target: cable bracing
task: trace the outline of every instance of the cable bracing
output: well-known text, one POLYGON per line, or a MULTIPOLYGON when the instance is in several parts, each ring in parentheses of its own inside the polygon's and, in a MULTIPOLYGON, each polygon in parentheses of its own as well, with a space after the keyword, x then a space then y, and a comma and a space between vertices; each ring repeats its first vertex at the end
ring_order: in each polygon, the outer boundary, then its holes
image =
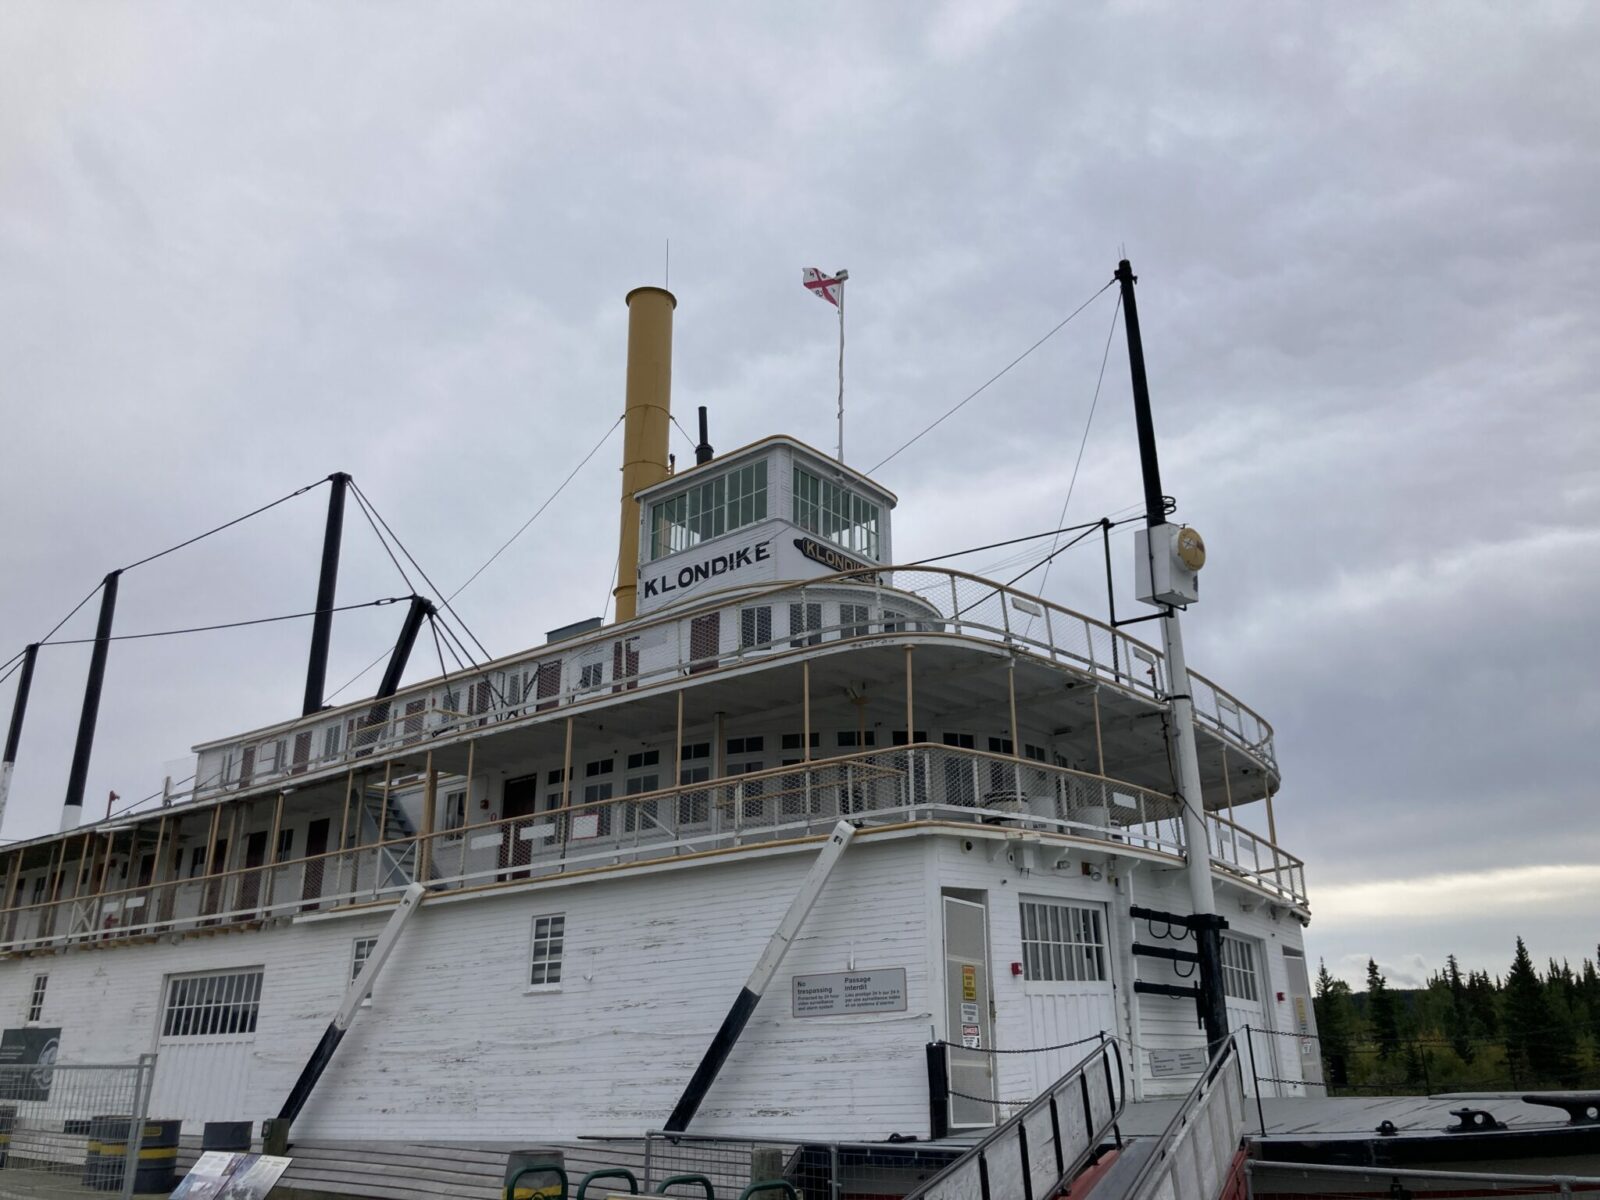
POLYGON ((1022 362, 1092 304, 1101 294, 1116 282, 1114 278, 1100 288, 1056 325, 994 375, 902 445, 870 468, 868 474, 874 473, 934 429, 1022 362))

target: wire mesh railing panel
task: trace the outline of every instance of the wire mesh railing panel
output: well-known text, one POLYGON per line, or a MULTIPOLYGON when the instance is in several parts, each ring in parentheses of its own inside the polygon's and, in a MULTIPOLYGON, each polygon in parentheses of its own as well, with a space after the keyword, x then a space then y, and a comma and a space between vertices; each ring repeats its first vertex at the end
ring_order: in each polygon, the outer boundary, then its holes
POLYGON ((136 1181, 148 1192, 167 1180, 163 1168, 177 1164, 177 1125, 149 1126, 146 1111, 154 1065, 153 1056, 129 1065, 60 1064, 53 1061, 54 1045, 39 1046, 39 1061, 31 1065, 0 1065, 0 1187, 38 1198, 77 1197, 96 1192, 131 1197, 136 1181))
MULTIPOLYGON (((1158 701, 1169 689, 1160 652, 1093 619, 993 581, 939 568, 890 568, 756 592, 613 629, 477 668, 397 694, 392 701, 317 714, 291 726, 206 749, 200 756, 192 797, 197 799, 349 766, 355 761, 417 744, 420 739, 529 717, 627 691, 680 681, 683 675, 719 670, 829 641, 945 632, 1008 643, 1158 701), (291 745, 308 734, 318 755, 290 753, 291 745)), ((1272 728, 1257 714, 1202 676, 1190 674, 1197 719, 1208 731, 1273 766, 1272 728)))
POLYGON ((1042 1094, 983 1138, 978 1144, 935 1177, 906 1193, 908 1200, 997 1200, 1021 1196, 1050 1197, 1072 1178, 1115 1128, 1122 1109, 1123 1062, 1117 1043, 1103 1040, 1089 1055, 1042 1094), (1093 1079, 1111 1080, 1108 1091, 1119 1099, 1105 1111, 1096 1111, 1093 1079))
MULTIPOLYGON (((74 896, 12 909, 17 939, 0 948, 22 948, 129 937, 238 923, 396 897, 415 879, 441 889, 507 882, 823 834, 840 818, 867 825, 934 820, 1020 827, 1177 856, 1185 851, 1181 808, 1173 797, 1128 783, 1010 755, 922 743, 834 757, 604 800, 559 805, 538 813, 380 841, 375 827, 361 843, 273 866, 214 871, 123 890, 74 896)), ((1293 903, 1305 903, 1301 861, 1215 815, 1209 820, 1213 857, 1225 867, 1293 903)))
POLYGON ((1218 1200, 1244 1133, 1243 1084, 1237 1048, 1231 1038, 1217 1053, 1158 1140, 1150 1156, 1127 1192, 1129 1200, 1218 1200))

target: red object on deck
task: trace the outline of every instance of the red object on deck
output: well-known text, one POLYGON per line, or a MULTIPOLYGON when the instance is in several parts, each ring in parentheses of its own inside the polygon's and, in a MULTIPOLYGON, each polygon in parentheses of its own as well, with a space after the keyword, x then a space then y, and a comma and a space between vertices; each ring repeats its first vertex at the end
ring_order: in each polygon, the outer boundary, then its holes
POLYGON ((1067 1189, 1061 1195, 1072 1197, 1072 1200, 1080 1200, 1088 1194, 1117 1160, 1121 1150, 1113 1149, 1103 1154, 1097 1162, 1087 1168, 1074 1179, 1070 1181, 1067 1189))

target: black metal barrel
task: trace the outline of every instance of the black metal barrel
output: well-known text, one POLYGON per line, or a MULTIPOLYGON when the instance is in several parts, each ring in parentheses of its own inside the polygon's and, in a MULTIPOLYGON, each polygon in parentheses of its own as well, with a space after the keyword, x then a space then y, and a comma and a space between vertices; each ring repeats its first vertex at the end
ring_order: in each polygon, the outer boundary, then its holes
MULTIPOLYGON (((101 1116, 90 1120, 83 1176, 84 1186, 101 1191, 119 1191, 123 1184, 131 1133, 136 1123, 125 1117, 101 1116)), ((173 1120, 145 1121, 140 1127, 133 1191, 137 1194, 168 1194, 176 1187, 175 1173, 181 1122, 173 1120)))

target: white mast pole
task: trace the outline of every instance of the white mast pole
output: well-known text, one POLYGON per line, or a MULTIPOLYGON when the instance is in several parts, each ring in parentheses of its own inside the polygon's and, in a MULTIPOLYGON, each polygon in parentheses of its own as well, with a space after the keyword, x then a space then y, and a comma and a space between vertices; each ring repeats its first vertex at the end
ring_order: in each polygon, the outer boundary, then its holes
POLYGON ((838 406, 837 410, 838 436, 837 458, 840 463, 844 463, 844 413, 843 398, 844 376, 844 302, 845 292, 844 283, 848 278, 848 270, 839 270, 836 276, 839 282, 838 292, 839 328, 838 406))

